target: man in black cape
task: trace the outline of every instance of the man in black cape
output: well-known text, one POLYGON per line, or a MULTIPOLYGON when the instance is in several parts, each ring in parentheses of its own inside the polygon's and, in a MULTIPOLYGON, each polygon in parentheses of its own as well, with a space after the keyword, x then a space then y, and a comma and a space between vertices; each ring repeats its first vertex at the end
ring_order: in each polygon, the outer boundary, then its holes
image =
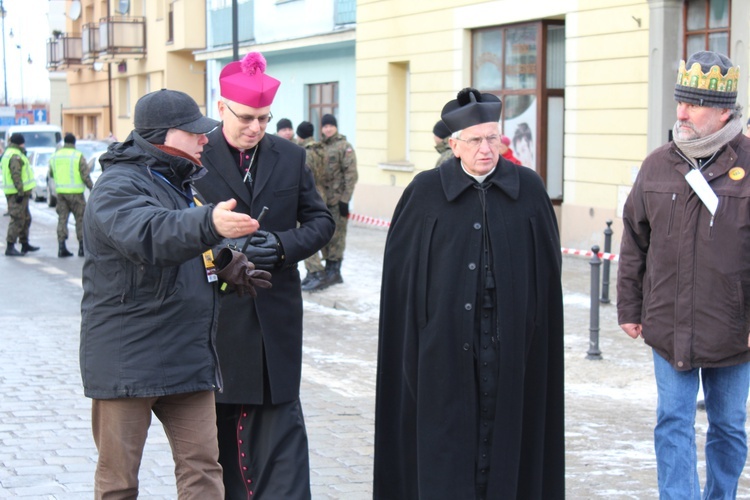
POLYGON ((374 496, 375 500, 505 499, 564 499, 563 318, 559 232, 552 206, 541 179, 533 170, 516 166, 499 156, 500 134, 498 123, 502 104, 497 97, 467 87, 443 108, 442 119, 453 133, 450 142, 455 158, 416 176, 395 208, 386 244, 381 295, 375 436, 374 496))

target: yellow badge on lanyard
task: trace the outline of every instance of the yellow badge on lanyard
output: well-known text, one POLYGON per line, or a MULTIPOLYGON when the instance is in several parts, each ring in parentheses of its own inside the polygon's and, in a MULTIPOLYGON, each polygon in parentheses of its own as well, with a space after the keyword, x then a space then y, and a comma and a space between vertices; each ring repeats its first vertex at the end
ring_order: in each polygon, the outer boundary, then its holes
POLYGON ((737 181, 738 181, 744 178, 746 174, 745 170, 741 167, 735 167, 730 170, 728 174, 730 179, 737 181))
MULTIPOLYGON (((207 280, 209 283, 218 281, 217 271, 214 262, 214 257, 211 248, 202 254, 203 259, 206 272, 207 280)), ((194 197, 194 201, 197 206, 202 206, 202 203, 198 199, 194 197)))

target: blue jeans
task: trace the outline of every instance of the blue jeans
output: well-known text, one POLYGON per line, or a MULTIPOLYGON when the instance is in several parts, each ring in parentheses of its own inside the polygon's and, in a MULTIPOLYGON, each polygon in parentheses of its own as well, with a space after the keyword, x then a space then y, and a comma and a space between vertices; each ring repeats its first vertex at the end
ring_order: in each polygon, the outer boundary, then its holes
POLYGON ((747 458, 747 438, 745 428, 748 394, 750 386, 750 363, 721 368, 697 368, 687 371, 677 371, 667 361, 654 351, 654 366, 658 392, 657 423, 654 431, 655 449, 657 461, 658 485, 661 499, 700 499, 700 486, 698 477, 695 432, 696 401, 700 376, 703 384, 707 415, 709 423, 705 449, 707 479, 703 499, 735 499, 737 491, 738 482, 747 458))

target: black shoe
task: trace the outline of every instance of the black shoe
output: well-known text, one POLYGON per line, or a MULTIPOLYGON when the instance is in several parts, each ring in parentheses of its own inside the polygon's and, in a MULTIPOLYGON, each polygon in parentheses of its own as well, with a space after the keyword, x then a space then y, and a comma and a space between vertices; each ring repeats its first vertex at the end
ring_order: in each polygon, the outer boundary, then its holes
POLYGON ((301 286, 304 291, 304 287, 310 282, 312 278, 314 273, 312 273, 308 271, 305 277, 301 282, 301 286))
POLYGON ((80 257, 84 257, 84 249, 82 243, 80 246, 79 244, 78 255, 80 257))
POLYGON ((6 256, 23 256, 23 253, 22 253, 15 249, 15 247, 14 243, 7 243, 7 245, 5 253, 6 256))
POLYGON ((70 257, 74 255, 70 252, 69 252, 64 241, 63 242, 59 242, 59 244, 58 257, 62 258, 63 257, 70 257))
POLYGON ((310 276, 310 280, 300 288, 304 291, 316 291, 321 290, 327 287, 325 280, 325 272, 315 272, 310 276))
POLYGON ((21 244, 21 252, 25 254, 25 253, 39 251, 40 247, 30 245, 28 242, 21 244))

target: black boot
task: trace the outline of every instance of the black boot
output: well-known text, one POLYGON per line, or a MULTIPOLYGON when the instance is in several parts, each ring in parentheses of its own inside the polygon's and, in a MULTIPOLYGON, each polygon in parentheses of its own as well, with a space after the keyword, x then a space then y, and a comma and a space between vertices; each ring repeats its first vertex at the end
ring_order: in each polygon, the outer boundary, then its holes
POLYGON ((7 245, 5 253, 6 256, 21 256, 24 254, 15 249, 15 247, 14 243, 8 242, 7 245))
POLYGON ((84 252, 83 241, 81 240, 79 240, 79 244, 78 255, 80 257, 84 257, 84 252))
POLYGON ((322 290, 325 286, 325 273, 321 271, 312 273, 308 276, 310 280, 306 283, 302 284, 301 289, 304 291, 313 291, 322 290))
POLYGON ((326 260, 326 264, 325 277, 326 286, 330 286, 336 284, 340 284, 344 282, 340 273, 341 261, 334 261, 326 260))
POLYGON ((25 253, 39 251, 40 247, 30 245, 28 242, 26 242, 21 244, 21 252, 25 254, 25 253))
POLYGON ((304 291, 304 287, 310 282, 313 277, 313 275, 316 273, 308 271, 305 277, 301 282, 301 286, 304 291))
POLYGON ((62 240, 59 244, 58 257, 62 258, 63 257, 69 257, 74 255, 71 252, 70 253, 66 247, 66 243, 62 240))

